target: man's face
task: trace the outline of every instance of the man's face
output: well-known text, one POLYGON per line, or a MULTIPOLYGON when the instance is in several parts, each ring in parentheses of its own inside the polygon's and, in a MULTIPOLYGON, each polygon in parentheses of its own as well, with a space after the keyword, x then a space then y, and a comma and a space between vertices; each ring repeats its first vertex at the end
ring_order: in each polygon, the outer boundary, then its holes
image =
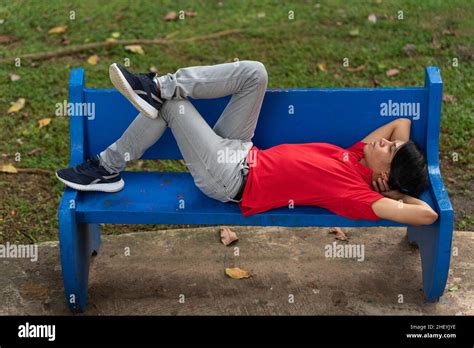
POLYGON ((369 143, 364 147, 364 157, 368 167, 372 169, 374 172, 379 173, 386 172, 389 176, 390 165, 395 154, 399 147, 405 143, 399 140, 390 141, 384 138, 380 139, 380 140, 369 143))

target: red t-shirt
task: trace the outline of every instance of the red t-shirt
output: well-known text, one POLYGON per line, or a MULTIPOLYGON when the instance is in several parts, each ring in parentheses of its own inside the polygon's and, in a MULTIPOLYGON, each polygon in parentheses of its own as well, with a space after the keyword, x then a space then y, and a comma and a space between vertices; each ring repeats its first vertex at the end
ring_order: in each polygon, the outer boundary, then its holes
POLYGON ((366 143, 358 142, 346 149, 326 143, 286 144, 279 145, 265 150, 260 150, 254 146, 249 153, 248 157, 249 167, 249 175, 240 206, 243 215, 248 216, 276 208, 294 205, 313 205, 325 208, 336 214, 352 219, 380 220, 372 210, 371 204, 384 196, 373 190, 371 184, 372 170, 358 161, 364 157, 363 148, 366 143))

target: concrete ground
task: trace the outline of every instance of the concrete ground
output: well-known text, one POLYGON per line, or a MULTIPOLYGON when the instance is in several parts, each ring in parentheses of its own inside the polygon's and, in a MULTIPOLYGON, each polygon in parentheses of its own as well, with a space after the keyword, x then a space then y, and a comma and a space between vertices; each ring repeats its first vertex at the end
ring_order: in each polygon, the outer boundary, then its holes
MULTIPOLYGON (((115 236, 103 236, 101 253, 93 258, 90 274, 88 315, 284 315, 348 315, 385 314, 406 315, 425 314, 474 315, 474 232, 454 232, 453 247, 459 252, 452 258, 450 272, 445 294, 438 303, 423 303, 421 268, 418 249, 408 244, 403 228, 386 228, 344 229, 350 237, 348 244, 338 240, 324 228, 231 227, 241 239, 235 244, 227 247, 219 242, 219 227, 202 228, 138 233, 115 236), (353 258, 330 258, 325 256, 334 241, 339 245, 350 244, 364 247, 363 262, 353 258), (224 274, 225 268, 235 266, 255 273, 251 279, 232 280, 224 274)), ((40 243, 38 262, 32 262, 27 259, 0 259, 0 314, 33 315, 70 314, 64 299, 58 246, 56 242, 40 243)), ((362 253, 357 256, 362 261, 362 253)))

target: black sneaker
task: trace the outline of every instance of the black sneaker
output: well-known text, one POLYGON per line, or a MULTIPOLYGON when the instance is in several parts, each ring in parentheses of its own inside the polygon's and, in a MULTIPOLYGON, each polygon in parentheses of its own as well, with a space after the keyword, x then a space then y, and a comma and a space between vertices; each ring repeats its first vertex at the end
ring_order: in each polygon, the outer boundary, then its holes
POLYGON ((155 73, 141 74, 133 74, 129 72, 121 65, 115 63, 110 66, 109 71, 110 78, 113 84, 140 112, 149 117, 155 119, 158 115, 158 110, 162 107, 163 101, 160 96, 157 85, 153 80, 156 75, 155 73))
POLYGON ((56 172, 57 178, 67 186, 76 190, 83 191, 91 191, 114 192, 120 191, 124 186, 124 182, 119 173, 111 173, 104 168, 100 163, 99 156, 94 157, 81 164, 71 168, 61 169, 56 172))

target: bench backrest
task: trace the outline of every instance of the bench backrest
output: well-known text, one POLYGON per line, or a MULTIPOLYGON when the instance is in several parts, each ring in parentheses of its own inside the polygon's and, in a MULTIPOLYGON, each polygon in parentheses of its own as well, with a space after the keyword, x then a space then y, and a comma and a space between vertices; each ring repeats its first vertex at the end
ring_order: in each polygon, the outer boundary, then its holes
MULTIPOLYGON (((426 67, 425 87, 413 88, 361 88, 327 89, 321 88, 267 89, 253 143, 261 149, 284 143, 327 142, 346 147, 361 139, 376 128, 398 117, 408 117, 412 119, 412 138, 426 151, 429 165, 438 165, 438 149, 442 88, 440 73, 438 67, 426 67)), ((137 115, 137 110, 117 91, 109 89, 93 89, 85 87, 85 77, 83 68, 72 69, 69 85, 71 109, 70 120, 71 164, 80 163, 86 158, 101 151, 118 139, 137 115), (95 111, 92 115, 83 111, 95 111)), ((160 140, 144 154, 143 159, 182 159, 181 154, 169 128, 160 140)), ((231 97, 209 100, 190 100, 212 127, 231 97)))

